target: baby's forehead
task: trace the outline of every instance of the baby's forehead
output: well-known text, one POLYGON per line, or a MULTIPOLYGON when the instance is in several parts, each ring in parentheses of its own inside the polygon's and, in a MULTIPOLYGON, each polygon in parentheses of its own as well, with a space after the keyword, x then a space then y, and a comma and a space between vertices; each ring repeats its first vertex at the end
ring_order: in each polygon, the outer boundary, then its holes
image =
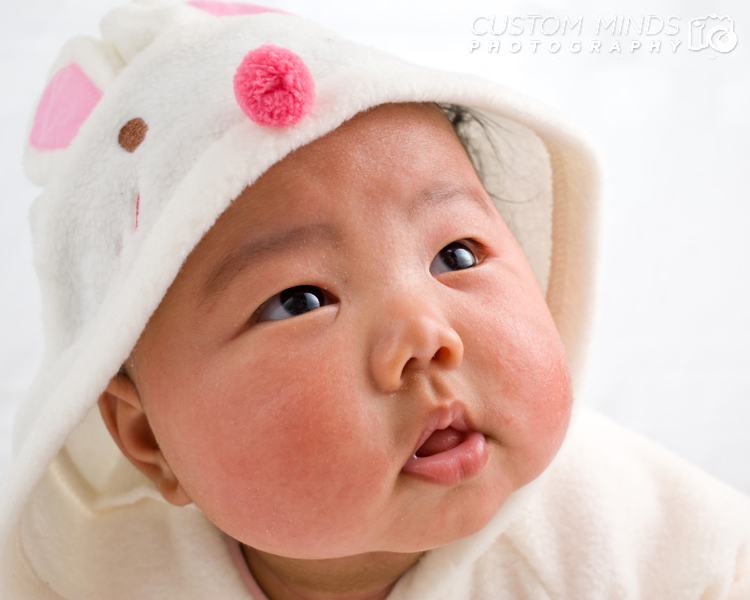
MULTIPOLYGON (((356 115, 325 135, 291 152, 272 166, 240 194, 218 221, 237 218, 232 208, 251 197, 256 209, 274 214, 279 194, 302 185, 314 193, 328 185, 334 186, 328 193, 336 193, 342 183, 349 184, 361 175, 362 169, 380 165, 382 169, 395 168, 399 160, 413 165, 415 169, 406 169, 402 176, 419 175, 418 168, 425 163, 437 152, 459 151, 467 157, 464 141, 457 134, 457 126, 436 103, 404 103, 380 105, 356 115)), ((300 201, 310 203, 321 198, 312 193, 300 196, 300 201)))
POLYGON ((323 136, 293 151, 271 168, 299 168, 302 159, 313 162, 328 162, 344 166, 362 155, 371 160, 386 161, 396 148, 407 145, 413 154, 421 154, 425 150, 414 144, 450 145, 460 140, 458 134, 458 126, 440 106, 435 103, 390 103, 378 105, 357 114, 323 136), (405 136, 418 125, 423 132, 428 129, 434 130, 430 138, 409 139, 405 136), (376 148, 390 151, 380 155, 366 153, 376 148), (354 142, 342 147, 342 140, 354 142), (364 140, 364 135, 370 135, 365 145, 364 140))

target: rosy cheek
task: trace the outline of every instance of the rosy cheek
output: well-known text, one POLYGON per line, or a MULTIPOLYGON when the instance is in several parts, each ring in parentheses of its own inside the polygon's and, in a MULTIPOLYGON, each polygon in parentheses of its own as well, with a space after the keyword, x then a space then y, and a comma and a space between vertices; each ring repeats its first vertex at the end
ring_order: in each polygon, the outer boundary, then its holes
POLYGON ((515 487, 528 483, 545 469, 554 457, 563 441, 569 420, 572 401, 569 372, 565 351, 549 312, 538 289, 509 280, 502 282, 501 291, 486 300, 478 317, 476 329, 477 353, 483 351, 481 372, 494 373, 495 377, 484 377, 484 397, 496 399, 489 404, 488 412, 498 428, 497 433, 507 461, 505 467, 515 487))
POLYGON ((530 413, 529 438, 534 441, 530 448, 534 470, 540 473, 554 457, 563 441, 569 424, 572 402, 572 393, 568 366, 563 354, 561 359, 556 360, 560 355, 549 357, 550 351, 547 355, 548 360, 541 363, 549 366, 541 372, 536 385, 537 393, 530 413))
POLYGON ((386 444, 378 444, 382 437, 373 433, 380 421, 357 389, 358 375, 344 357, 336 354, 336 348, 310 348, 293 351, 291 344, 285 353, 238 353, 220 369, 206 368, 190 392, 191 400, 201 407, 189 415, 183 412, 182 427, 193 432, 180 447, 186 482, 202 499, 193 498, 210 516, 247 535, 247 523, 264 523, 281 535, 279 528, 290 527, 299 535, 300 516, 316 511, 316 522, 309 524, 308 536, 322 535, 351 513, 363 516, 369 501, 380 493, 391 466, 386 444))

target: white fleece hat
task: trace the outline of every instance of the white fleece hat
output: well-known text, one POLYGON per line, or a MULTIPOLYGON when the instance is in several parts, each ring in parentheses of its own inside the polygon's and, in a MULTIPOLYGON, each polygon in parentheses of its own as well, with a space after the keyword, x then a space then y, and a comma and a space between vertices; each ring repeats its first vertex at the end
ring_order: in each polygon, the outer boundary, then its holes
MULTIPOLYGON (((45 189, 32 208, 35 262, 41 283, 46 344, 44 362, 14 426, 14 466, 0 498, 0 598, 122 599, 155 597, 182 598, 247 598, 219 532, 194 506, 178 508, 166 503, 152 484, 123 457, 105 429, 96 406, 97 398, 125 360, 188 254, 237 195, 289 152, 323 135, 364 109, 389 102, 437 102, 466 106, 482 120, 467 131, 486 187, 529 260, 567 349, 574 375, 581 365, 591 298, 593 230, 600 183, 596 152, 572 122, 548 108, 481 78, 418 67, 367 47, 354 44, 309 21, 277 11, 243 4, 198 1, 142 0, 111 11, 102 22, 102 40, 79 36, 68 42, 55 63, 29 129, 25 165, 30 178, 45 189)), ((508 500, 490 529, 430 553, 399 585, 405 590, 432 564, 445 576, 478 554, 508 524, 523 489, 508 500)))

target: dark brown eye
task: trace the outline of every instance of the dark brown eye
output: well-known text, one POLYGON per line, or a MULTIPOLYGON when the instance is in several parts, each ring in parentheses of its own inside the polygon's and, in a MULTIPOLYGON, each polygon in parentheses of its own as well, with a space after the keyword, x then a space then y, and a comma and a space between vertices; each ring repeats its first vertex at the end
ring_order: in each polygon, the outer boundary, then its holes
POLYGON ((298 286, 284 290, 271 298, 257 318, 256 322, 285 319, 303 314, 332 303, 333 299, 323 290, 315 286, 298 286))
POLYGON ((120 130, 118 138, 118 142, 122 148, 131 153, 135 151, 145 138, 148 128, 144 120, 140 118, 135 118, 127 122, 120 130))
POLYGON ((475 250, 469 241, 457 241, 448 245, 441 250, 433 260, 430 268, 430 272, 435 275, 449 271, 456 271, 470 268, 477 265, 480 261, 475 250))

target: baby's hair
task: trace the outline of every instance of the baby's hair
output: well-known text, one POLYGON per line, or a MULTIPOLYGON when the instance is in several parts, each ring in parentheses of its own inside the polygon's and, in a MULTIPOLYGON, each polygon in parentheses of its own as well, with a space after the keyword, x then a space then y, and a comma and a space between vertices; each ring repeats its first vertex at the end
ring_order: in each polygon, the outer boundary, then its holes
MULTIPOLYGON (((474 111, 462 105, 453 104, 437 103, 447 117, 453 128, 480 180, 485 183, 485 175, 482 160, 482 153, 473 140, 472 135, 476 136, 478 132, 484 136, 496 157, 500 157, 492 137, 488 132, 490 125, 501 128, 498 123, 488 123, 474 111)), ((491 193, 492 199, 496 199, 491 193)))
POLYGON ((477 114, 462 105, 437 103, 444 113, 451 124, 457 136, 468 156, 481 181, 483 179, 477 148, 472 144, 468 129, 474 124, 479 124, 484 132, 485 125, 479 118, 477 114))
MULTIPOLYGON (((511 136, 503 124, 493 119, 481 115, 476 111, 461 105, 454 104, 436 103, 442 110, 452 126, 480 180, 486 186, 486 172, 482 161, 491 153, 499 164, 500 173, 505 173, 508 168, 496 144, 499 142, 508 145, 508 151, 512 150, 511 136), (483 151, 479 148, 485 141, 488 147, 483 151), (490 131, 496 132, 492 135, 490 131)), ((532 199, 520 200, 513 200, 496 194, 487 189, 488 193, 495 203, 504 203, 517 204, 527 202, 532 199)), ((519 176, 518 172, 514 174, 515 178, 519 176)))

